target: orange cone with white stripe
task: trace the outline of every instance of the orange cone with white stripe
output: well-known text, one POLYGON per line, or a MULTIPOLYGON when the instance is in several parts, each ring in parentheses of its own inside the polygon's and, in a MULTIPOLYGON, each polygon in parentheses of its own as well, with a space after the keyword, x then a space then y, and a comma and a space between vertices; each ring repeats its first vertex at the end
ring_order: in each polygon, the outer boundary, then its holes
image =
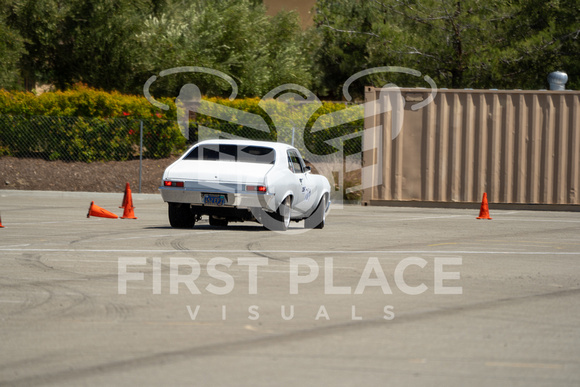
POLYGON ((119 217, 113 213, 94 204, 94 201, 92 201, 88 211, 87 218, 91 216, 108 218, 112 218, 116 219, 119 217))
POLYGON ((0 228, 4 228, 4 225, 3 227, 1 220, 1 216, 0 219, 0 228))
POLYGON ((482 204, 481 204, 479 217, 475 218, 477 219, 481 219, 492 220, 491 216, 490 218, 488 203, 487 196, 487 192, 483 194, 482 204))

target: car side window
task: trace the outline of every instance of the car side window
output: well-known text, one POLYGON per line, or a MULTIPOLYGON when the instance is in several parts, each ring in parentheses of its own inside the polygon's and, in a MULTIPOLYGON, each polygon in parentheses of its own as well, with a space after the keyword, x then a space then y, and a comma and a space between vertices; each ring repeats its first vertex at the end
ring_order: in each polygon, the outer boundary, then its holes
POLYGON ((288 157, 289 169, 295 173, 304 173, 305 169, 304 164, 301 158, 296 152, 292 150, 288 152, 288 157))
POLYGON ((288 154, 288 158, 287 156, 288 162, 288 167, 291 172, 294 172, 294 170, 292 158, 289 152, 288 154))

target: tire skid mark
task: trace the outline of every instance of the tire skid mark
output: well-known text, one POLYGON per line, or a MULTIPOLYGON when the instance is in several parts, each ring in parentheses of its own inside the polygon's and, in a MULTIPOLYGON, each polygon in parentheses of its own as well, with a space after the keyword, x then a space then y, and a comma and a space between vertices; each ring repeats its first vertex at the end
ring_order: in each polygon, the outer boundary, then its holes
POLYGON ((156 247, 167 248, 171 247, 170 240, 171 242, 171 237, 161 237, 163 238, 159 238, 155 241, 155 245, 156 247))
POLYGON ((15 316, 23 314, 29 311, 40 307, 49 302, 52 297, 51 293, 47 292, 43 289, 33 285, 27 284, 13 283, 15 284, 0 284, 1 293, 5 295, 8 294, 13 298, 22 301, 19 303, 14 303, 4 309, 8 309, 8 311, 5 318, 9 319, 15 316))
POLYGON ((24 300, 18 307, 7 316, 7 320, 19 315, 30 313, 40 313, 44 316, 66 316, 75 315, 79 312, 78 307, 83 306, 88 304, 93 305, 91 298, 81 291, 53 282, 45 283, 11 284, 6 284, 0 285, 0 288, 12 291, 16 297, 24 300))
POLYGON ((339 333, 383 326, 389 327, 395 324, 402 324, 479 310, 486 309, 491 309, 534 300, 580 295, 580 287, 553 292, 504 298, 451 307, 436 308, 399 314, 397 318, 386 323, 382 318, 352 321, 326 326, 312 328, 274 335, 269 335, 251 339, 247 339, 224 343, 212 344, 173 351, 168 351, 130 359, 98 364, 79 369, 59 371, 51 374, 39 375, 6 381, 12 386, 25 386, 43 383, 59 383, 98 375, 102 376, 106 372, 120 372, 136 368, 153 367, 173 361, 181 361, 192 358, 199 357, 214 356, 225 353, 231 356, 233 352, 258 348, 258 346, 267 346, 288 343, 293 343, 339 333))
POLYGON ((129 235, 133 236, 133 235, 127 232, 128 233, 123 233, 118 230, 114 230, 116 231, 106 232, 101 232, 83 237, 70 241, 69 244, 71 246, 76 244, 93 240, 100 238, 106 238, 110 240, 115 240, 113 239, 118 238, 123 235, 129 235))
POLYGON ((259 241, 255 241, 257 242, 251 242, 246 245, 247 250, 254 255, 266 258, 270 260, 282 262, 288 262, 288 259, 277 258, 273 256, 260 251, 261 247, 261 245, 259 241))
MULTIPOLYGON (((71 280, 75 280, 91 278, 84 275, 74 271, 59 267, 58 268, 47 263, 43 261, 44 256, 39 254, 23 253, 22 255, 15 258, 15 260, 17 263, 30 269, 34 269, 41 272, 37 274, 44 276, 48 272, 66 276, 71 280)), ((39 279, 38 283, 45 282, 40 280, 39 279)))
POLYGON ((183 235, 181 236, 171 236, 167 237, 159 238, 155 241, 155 246, 167 249, 168 248, 173 249, 177 251, 189 251, 190 249, 185 246, 185 242, 189 240, 192 237, 189 235, 183 235))
POLYGON ((94 312, 95 300, 77 287, 72 287, 70 282, 89 280, 116 280, 118 275, 112 274, 96 276, 84 275, 71 271, 53 267, 42 261, 43 256, 34 254, 24 254, 15 258, 16 262, 30 270, 42 278, 55 274, 66 278, 52 279, 43 279, 25 282, 21 280, 16 284, 12 278, 3 278, 6 282, 0 283, 0 287, 4 293, 23 301, 10 307, 10 313, 6 318, 10 319, 23 314, 32 313, 40 313, 45 316, 73 316, 94 312))
POLYGON ((118 320, 123 321, 133 314, 132 311, 133 308, 125 304, 122 304, 110 302, 105 305, 106 316, 118 320))
POLYGON ((35 364, 42 363, 50 362, 54 364, 58 364, 66 361, 69 355, 71 354, 66 351, 51 351, 51 352, 37 356, 20 359, 10 362, 5 362, 0 365, 0 371, 6 370, 10 370, 23 367, 29 368, 33 368, 35 364))
POLYGON ((170 244, 175 250, 182 251, 186 251, 191 250, 185 246, 186 241, 190 238, 186 237, 179 237, 172 240, 171 240, 170 244))

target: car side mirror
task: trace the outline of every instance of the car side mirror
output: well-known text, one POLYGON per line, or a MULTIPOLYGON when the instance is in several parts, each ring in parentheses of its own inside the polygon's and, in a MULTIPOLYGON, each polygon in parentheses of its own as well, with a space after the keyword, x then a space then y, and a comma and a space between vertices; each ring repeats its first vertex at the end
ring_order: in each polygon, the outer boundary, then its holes
POLYGON ((309 166, 305 166, 305 173, 311 173, 312 171, 311 167, 309 166))

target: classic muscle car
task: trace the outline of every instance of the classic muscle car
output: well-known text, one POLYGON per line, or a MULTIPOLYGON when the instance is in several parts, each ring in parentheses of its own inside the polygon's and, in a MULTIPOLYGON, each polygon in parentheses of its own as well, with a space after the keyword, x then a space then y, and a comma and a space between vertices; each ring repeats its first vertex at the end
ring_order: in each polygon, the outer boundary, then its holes
POLYGON ((241 221, 257 221, 272 230, 286 230, 292 221, 304 220, 304 228, 323 228, 330 203, 330 184, 324 176, 312 173, 311 169, 305 163, 297 149, 287 144, 271 142, 242 140, 208 140, 196 144, 165 170, 160 189, 164 201, 168 203, 168 213, 171 226, 177 228, 192 228, 202 216, 209 216, 209 223, 213 226, 227 226, 228 222, 241 221))

